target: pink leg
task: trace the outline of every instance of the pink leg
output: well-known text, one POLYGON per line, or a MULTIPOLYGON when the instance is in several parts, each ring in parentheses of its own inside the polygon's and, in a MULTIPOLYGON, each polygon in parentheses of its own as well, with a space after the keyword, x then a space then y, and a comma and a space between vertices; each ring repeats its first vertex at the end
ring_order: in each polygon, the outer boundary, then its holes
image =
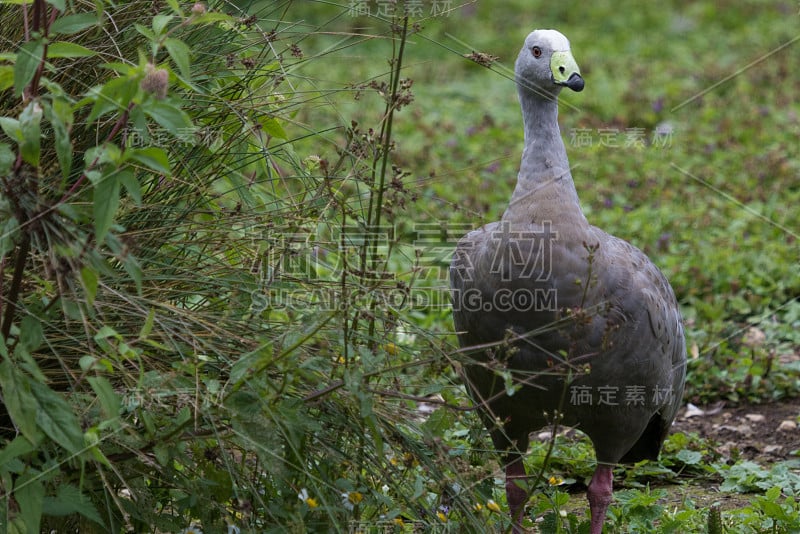
POLYGON ((507 500, 510 510, 513 526, 513 532, 516 534, 523 532, 521 524, 525 505, 528 499, 527 491, 521 486, 525 484, 527 477, 522 459, 521 457, 517 457, 506 465, 506 488, 507 500))
POLYGON ((591 526, 590 530, 591 534, 602 534, 607 509, 612 499, 613 491, 613 473, 612 466, 605 464, 598 464, 587 490, 587 499, 589 500, 591 515, 591 526))

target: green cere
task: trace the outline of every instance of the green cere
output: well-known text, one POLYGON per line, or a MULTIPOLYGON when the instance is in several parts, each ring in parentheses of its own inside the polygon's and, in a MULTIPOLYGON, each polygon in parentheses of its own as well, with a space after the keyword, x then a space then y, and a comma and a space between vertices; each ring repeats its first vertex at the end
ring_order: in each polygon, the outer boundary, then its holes
POLYGON ((554 81, 559 84, 565 84, 572 74, 580 74, 579 68, 570 51, 566 50, 567 51, 556 51, 552 54, 550 67, 554 81))

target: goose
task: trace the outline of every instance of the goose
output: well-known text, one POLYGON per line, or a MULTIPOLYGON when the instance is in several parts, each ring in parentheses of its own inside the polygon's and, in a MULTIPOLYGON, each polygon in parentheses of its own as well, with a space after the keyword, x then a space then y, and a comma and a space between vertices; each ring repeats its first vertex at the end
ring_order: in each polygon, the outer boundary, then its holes
POLYGON ((587 488, 591 534, 601 534, 613 491, 613 469, 617 464, 657 458, 681 402, 685 377, 686 349, 680 308, 668 280, 642 251, 590 224, 582 212, 558 123, 558 95, 565 88, 580 93, 585 84, 566 37, 554 29, 538 29, 527 35, 515 64, 515 79, 524 123, 524 146, 515 188, 502 219, 470 232, 458 241, 451 263, 450 278, 454 325, 464 358, 462 367, 465 384, 505 465, 505 488, 514 531, 520 533, 528 496, 527 476, 523 462, 531 432, 553 424, 576 427, 590 438, 598 462, 587 488))

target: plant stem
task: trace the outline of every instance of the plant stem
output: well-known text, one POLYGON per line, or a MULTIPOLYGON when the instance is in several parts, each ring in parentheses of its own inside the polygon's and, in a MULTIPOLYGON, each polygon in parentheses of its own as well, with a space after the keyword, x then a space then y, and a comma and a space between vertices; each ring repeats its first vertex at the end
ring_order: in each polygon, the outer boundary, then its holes
MULTIPOLYGON (((386 105, 386 109, 380 137, 382 142, 381 157, 381 167, 377 178, 379 182, 375 189, 375 168, 373 164, 373 191, 376 195, 376 204, 374 208, 374 221, 368 220, 368 232, 373 235, 368 236, 370 249, 370 269, 373 273, 378 270, 377 234, 380 230, 386 174, 390 157, 390 153, 393 119, 396 108, 402 63, 407 34, 408 19, 406 15, 403 19, 403 24, 400 36, 399 49, 393 60, 390 81, 391 88, 386 105)), ((370 313, 368 333, 369 346, 374 347, 374 339, 376 322, 374 313, 378 303, 374 299, 370 306, 370 313)), ((372 206, 370 206, 368 217, 372 215, 372 206)), ((372 204, 372 194, 369 202, 372 204)))
POLYGON ((23 277, 30 247, 30 234, 23 231, 21 241, 18 247, 14 269, 13 277, 8 297, 5 301, 6 308, 1 331, 4 338, 8 338, 14 318, 23 277))

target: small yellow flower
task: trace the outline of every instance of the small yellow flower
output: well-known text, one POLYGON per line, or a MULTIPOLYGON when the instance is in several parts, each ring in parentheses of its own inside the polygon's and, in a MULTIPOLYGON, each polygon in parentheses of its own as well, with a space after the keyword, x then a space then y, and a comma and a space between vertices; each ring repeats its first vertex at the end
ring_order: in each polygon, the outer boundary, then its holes
POLYGON ((447 518, 446 514, 442 511, 438 511, 437 513, 437 517, 443 522, 447 522, 448 519, 447 518))
POLYGON ((486 506, 490 511, 498 513, 501 512, 500 506, 493 500, 491 499, 487 501, 486 506))
POLYGON ((399 351, 397 345, 394 343, 390 342, 383 345, 383 349, 390 355, 394 356, 398 354, 399 351))
POLYGON ((363 499, 363 494, 360 494, 362 493, 355 491, 357 492, 349 492, 348 495, 348 499, 351 503, 355 504, 359 504, 363 499))
POLYGON ((480 503, 475 503, 473 507, 473 509, 475 512, 479 512, 483 509, 483 505, 480 503))
POLYGON ((319 506, 318 502, 314 497, 309 496, 308 489, 304 488, 298 493, 298 498, 311 508, 315 508, 319 506))
POLYGON ((395 517, 393 521, 395 525, 402 527, 405 525, 405 524, 402 518, 398 517, 395 517))
POLYGON ((563 478, 555 476, 551 476, 548 481, 551 486, 556 486, 561 484, 564 482, 563 478))

